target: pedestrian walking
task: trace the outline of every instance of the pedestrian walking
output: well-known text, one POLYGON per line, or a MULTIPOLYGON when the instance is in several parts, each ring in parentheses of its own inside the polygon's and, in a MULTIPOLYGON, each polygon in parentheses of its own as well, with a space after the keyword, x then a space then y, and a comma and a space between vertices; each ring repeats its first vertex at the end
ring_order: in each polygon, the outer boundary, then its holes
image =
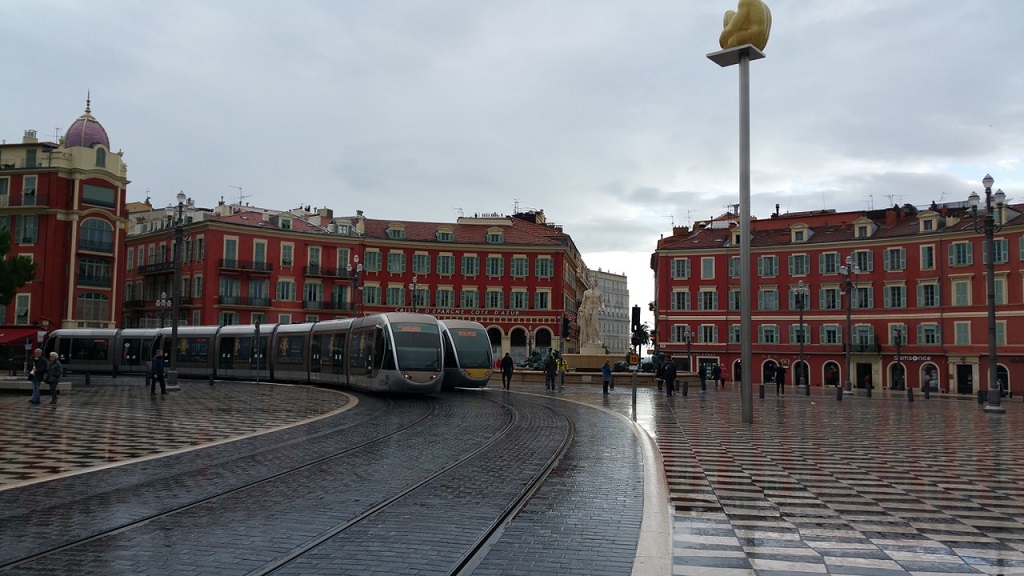
POLYGON ((512 379, 512 376, 514 368, 514 363, 509 353, 506 352, 504 356, 501 360, 501 371, 503 387, 505 390, 509 390, 512 379))
POLYGON ((657 390, 660 391, 663 389, 664 378, 664 374, 667 362, 663 359, 658 365, 656 369, 656 378, 657 390))
POLYGON ((558 382, 558 391, 562 392, 564 388, 565 377, 567 370, 567 363, 563 356, 559 355, 557 360, 558 382))
POLYGON ((706 393, 707 365, 701 365, 698 369, 698 373, 700 381, 701 387, 701 395, 706 393))
POLYGON ((151 363, 150 374, 150 381, 151 395, 156 395, 155 389, 157 381, 159 381, 161 390, 161 394, 167 394, 164 373, 163 350, 158 348, 155 353, 151 363))
POLYGON ((677 374, 677 368, 675 362, 670 358, 666 361, 663 375, 665 383, 666 393, 669 397, 673 396, 675 392, 675 381, 677 374))
POLYGON ((724 379, 722 375, 722 370, 720 365, 716 363, 712 368, 712 378, 714 382, 716 389, 718 389, 720 384, 724 389, 724 379))
POLYGON ((545 390, 555 390, 555 381, 557 373, 557 364, 553 355, 549 355, 544 365, 545 381, 545 390))
POLYGON ((775 372, 776 392, 777 396, 784 394, 785 376, 787 369, 781 365, 776 368, 775 372))
POLYGON ((609 390, 612 380, 612 369, 609 361, 607 359, 601 368, 603 384, 603 393, 608 395, 609 390))
POLYGON ((62 365, 59 361, 57 352, 51 352, 49 355, 49 362, 47 367, 45 380, 49 386, 51 397, 51 404, 57 404, 57 390, 60 379, 63 375, 63 369, 62 365))
POLYGON ((29 402, 32 404, 40 404, 40 384, 46 377, 48 366, 47 360, 43 358, 41 349, 37 348, 33 351, 33 356, 31 360, 31 366, 29 375, 32 382, 32 394, 29 402))

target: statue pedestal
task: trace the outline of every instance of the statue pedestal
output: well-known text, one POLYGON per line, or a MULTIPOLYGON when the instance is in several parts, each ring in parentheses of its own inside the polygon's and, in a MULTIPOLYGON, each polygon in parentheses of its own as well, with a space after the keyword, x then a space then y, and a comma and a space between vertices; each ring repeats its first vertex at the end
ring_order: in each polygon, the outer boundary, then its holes
POLYGON ((578 354, 583 355, 606 355, 605 350, 603 345, 599 343, 587 343, 582 345, 578 354))

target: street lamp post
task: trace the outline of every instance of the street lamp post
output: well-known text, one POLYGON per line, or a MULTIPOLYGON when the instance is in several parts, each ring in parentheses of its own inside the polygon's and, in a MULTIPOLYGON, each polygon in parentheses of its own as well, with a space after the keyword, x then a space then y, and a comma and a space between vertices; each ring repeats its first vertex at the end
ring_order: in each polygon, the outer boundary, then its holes
POLYGON ((683 333, 687 348, 687 367, 689 372, 693 372, 692 355, 691 357, 692 336, 693 334, 690 330, 688 326, 683 333))
POLYGON ((359 292, 359 286, 363 269, 363 265, 359 263, 359 256, 354 254, 353 259, 355 266, 353 269, 353 264, 348 264, 346 268, 351 279, 352 283, 352 293, 353 317, 358 316, 358 309, 360 297, 359 292))
POLYGON ((528 330, 527 334, 528 340, 528 349, 527 358, 530 358, 532 355, 533 335, 532 330, 532 326, 528 326, 528 330))
POLYGON ((795 295, 795 303, 799 313, 799 324, 798 328, 799 348, 799 364, 797 368, 797 382, 798 388, 805 388, 808 396, 810 393, 809 385, 806 381, 806 364, 804 358, 804 346, 806 338, 805 328, 803 318, 808 289, 801 279, 798 283, 795 295))
MULTIPOLYGON (((897 374, 901 381, 896 383, 897 389, 901 389, 906 380, 902 363, 901 349, 903 337, 903 330, 901 326, 896 326, 894 329, 894 335, 896 352, 897 374)), ((889 387, 893 387, 891 383, 889 387)))
POLYGON ((156 300, 155 304, 157 308, 161 329, 165 327, 165 318, 173 305, 172 299, 169 299, 166 292, 162 292, 159 298, 156 300))
POLYGON ((410 285, 411 297, 413 308, 414 313, 418 313, 418 302, 417 291, 419 286, 418 283, 418 278, 415 274, 412 279, 412 283, 410 285))
POLYGON ((190 225, 193 217, 194 209, 184 192, 180 191, 176 196, 177 206, 168 206, 166 210, 168 226, 173 226, 173 276, 171 310, 171 336, 168 369, 168 389, 178 389, 178 376, 176 368, 178 352, 178 333, 181 299, 181 280, 182 266, 181 255, 185 228, 190 225))
POLYGON ((1002 190, 997 190, 994 195, 991 188, 995 180, 987 173, 982 182, 985 188, 984 216, 979 220, 978 208, 980 197, 973 191, 968 201, 974 220, 974 229, 985 236, 987 296, 989 378, 987 404, 984 408, 984 412, 1005 413, 1005 409, 1001 404, 1001 389, 997 382, 996 332, 995 305, 995 280, 994 276, 995 250, 994 234, 1002 229, 1002 212, 1005 201, 1005 195, 1002 190), (998 212, 1000 218, 998 224, 995 217, 998 212))
POLYGON ((851 354, 853 345, 852 338, 852 318, 851 318, 853 295, 852 290, 856 288, 856 277, 860 272, 859 267, 854 263, 852 255, 848 255, 845 261, 846 265, 840 267, 839 274, 843 279, 846 298, 846 329, 845 352, 846 373, 845 388, 844 394, 849 395, 853 395, 853 388, 851 372, 852 367, 851 362, 851 354))

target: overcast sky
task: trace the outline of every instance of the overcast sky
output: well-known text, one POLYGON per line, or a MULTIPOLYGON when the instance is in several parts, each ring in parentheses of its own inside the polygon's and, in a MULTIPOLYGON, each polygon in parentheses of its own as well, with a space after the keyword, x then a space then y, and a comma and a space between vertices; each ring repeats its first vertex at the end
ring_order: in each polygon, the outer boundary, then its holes
MULTIPOLYGON (((738 69, 719 67, 705 57, 718 48, 724 10, 736 8, 736 0, 305 1, 133 2, 53 0, 20 4, 0 17, 5 86, 0 102, 0 138, 16 143, 28 128, 50 141, 80 115, 91 90, 92 110, 128 163, 129 200, 168 204, 181 189, 204 207, 245 194, 253 205, 279 209, 328 206, 341 216, 362 210, 371 218, 452 222, 460 214, 540 209, 571 234, 590 267, 628 274, 632 302, 645 310, 654 293, 649 258, 658 237, 694 220, 713 217, 738 201, 738 69)), ((1021 157, 1024 144, 1023 2, 1018 0, 769 0, 774 23, 764 59, 751 63, 752 214, 767 218, 778 202, 782 212, 826 208, 853 210, 966 199, 986 173, 1015 201, 1023 202, 1021 157)))

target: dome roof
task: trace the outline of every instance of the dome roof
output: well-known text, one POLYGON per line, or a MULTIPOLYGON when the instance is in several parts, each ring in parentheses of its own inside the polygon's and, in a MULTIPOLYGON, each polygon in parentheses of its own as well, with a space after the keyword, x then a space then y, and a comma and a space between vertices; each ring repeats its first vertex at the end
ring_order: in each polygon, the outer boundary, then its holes
POLYGON ((91 115, 90 108, 90 101, 87 97, 87 103, 85 111, 81 116, 70 125, 66 132, 63 145, 66 147, 74 147, 79 146, 91 148, 100 143, 109 150, 110 148, 109 139, 105 130, 99 122, 91 115))

